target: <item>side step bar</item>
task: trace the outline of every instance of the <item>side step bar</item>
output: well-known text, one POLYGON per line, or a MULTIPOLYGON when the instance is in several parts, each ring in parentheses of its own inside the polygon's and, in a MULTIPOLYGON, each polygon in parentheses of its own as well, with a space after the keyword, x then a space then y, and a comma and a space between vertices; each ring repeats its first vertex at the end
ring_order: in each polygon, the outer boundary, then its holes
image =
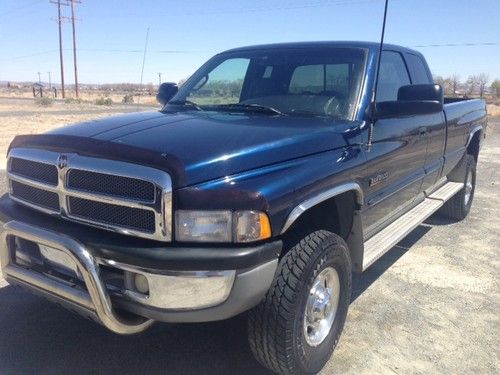
POLYGON ((441 207, 443 206, 445 202, 451 198, 463 188, 464 184, 455 182, 448 182, 440 188, 425 198, 422 202, 392 223, 364 243, 363 272, 412 231, 441 207))

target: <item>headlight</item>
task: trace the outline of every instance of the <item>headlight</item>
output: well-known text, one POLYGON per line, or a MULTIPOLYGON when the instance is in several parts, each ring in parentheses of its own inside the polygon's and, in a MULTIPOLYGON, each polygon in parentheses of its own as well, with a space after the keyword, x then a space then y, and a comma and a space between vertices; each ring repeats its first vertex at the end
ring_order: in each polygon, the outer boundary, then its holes
POLYGON ((239 242, 251 242, 266 239, 271 237, 271 230, 269 220, 265 213, 254 211, 197 211, 177 210, 176 215, 175 226, 176 240, 183 242, 216 242, 220 243, 239 242))

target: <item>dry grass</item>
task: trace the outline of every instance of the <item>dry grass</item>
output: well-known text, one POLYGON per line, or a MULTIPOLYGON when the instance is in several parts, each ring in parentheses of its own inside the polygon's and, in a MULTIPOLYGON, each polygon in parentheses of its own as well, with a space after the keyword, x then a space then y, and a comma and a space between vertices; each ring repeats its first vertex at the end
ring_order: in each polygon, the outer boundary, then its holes
POLYGON ((41 133, 70 124, 114 115, 127 112, 131 112, 139 110, 150 110, 155 107, 138 107, 134 105, 114 105, 110 107, 102 106, 87 103, 77 104, 66 104, 60 101, 56 101, 50 107, 38 106, 34 100, 18 99, 10 99, 0 98, 0 120, 2 124, 2 131, 0 134, 0 167, 5 161, 5 157, 8 146, 15 136, 21 134, 30 134, 41 133))
POLYGON ((492 117, 500 117, 500 105, 492 104, 491 104, 487 106, 488 114, 492 117))
MULTIPOLYGON (((133 95, 134 104, 138 102, 142 104, 152 105, 156 105, 156 98, 154 94, 150 95, 146 93, 140 96, 131 92, 123 91, 95 90, 81 90, 79 96, 82 101, 92 104, 98 99, 103 98, 110 98, 114 104, 120 104, 126 95, 133 95)), ((34 98, 31 89, 10 89, 0 88, 0 97, 7 98, 34 98)), ((66 90, 66 98, 75 98, 75 94, 73 90, 66 90)), ((44 96, 52 97, 48 91, 44 91, 44 96)), ((61 99, 60 95, 58 98, 61 99)))

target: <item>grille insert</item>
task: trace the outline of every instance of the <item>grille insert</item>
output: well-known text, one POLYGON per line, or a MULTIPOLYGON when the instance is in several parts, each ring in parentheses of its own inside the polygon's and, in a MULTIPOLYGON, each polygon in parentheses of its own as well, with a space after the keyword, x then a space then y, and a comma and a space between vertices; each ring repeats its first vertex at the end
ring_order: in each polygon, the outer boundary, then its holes
POLYGON ((59 202, 59 198, 57 193, 52 192, 29 186, 19 182, 13 180, 9 183, 11 183, 12 195, 16 198, 18 198, 29 203, 49 209, 58 212, 60 209, 59 202))
POLYGON ((94 222, 113 225, 153 233, 155 230, 155 217, 154 212, 147 210, 99 202, 89 200, 75 197, 69 197, 68 200, 69 205, 68 210, 68 215, 94 222))
POLYGON ((37 181, 47 183, 54 186, 58 185, 58 172, 56 166, 44 163, 29 160, 25 159, 15 158, 10 158, 10 171, 20 176, 31 179, 37 181))
POLYGON ((66 154, 52 151, 19 147, 10 149, 8 157, 8 171, 9 193, 13 199, 32 208, 77 222, 128 235, 162 241, 172 241, 172 181, 169 174, 158 169, 122 161, 96 158, 73 153, 66 154))
POLYGON ((83 170, 73 169, 68 172, 67 186, 71 189, 80 190, 113 196, 136 200, 153 202, 155 199, 155 188, 153 184, 147 181, 141 180, 134 178, 107 174, 83 170))

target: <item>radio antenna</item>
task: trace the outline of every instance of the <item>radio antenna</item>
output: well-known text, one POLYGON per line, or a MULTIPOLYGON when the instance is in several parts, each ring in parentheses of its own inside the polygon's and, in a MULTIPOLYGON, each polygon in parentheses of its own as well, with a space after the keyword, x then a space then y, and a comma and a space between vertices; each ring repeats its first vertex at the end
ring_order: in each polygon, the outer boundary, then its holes
POLYGON ((148 46, 149 34, 149 26, 147 29, 145 43, 143 55, 142 66, 141 70, 140 83, 140 90, 139 95, 137 99, 137 110, 139 110, 139 106, 140 98, 142 94, 143 79, 144 69, 146 58, 147 50, 148 46))
POLYGON ((374 87, 372 95, 372 100, 370 114, 370 125, 368 131, 368 141, 367 146, 368 152, 372 148, 373 129, 374 122, 373 120, 375 112, 376 106, 376 101, 380 69, 382 55, 384 39, 387 14, 388 6, 388 1, 390 0, 385 0, 385 5, 384 9, 383 22, 377 62, 375 81, 374 87))

